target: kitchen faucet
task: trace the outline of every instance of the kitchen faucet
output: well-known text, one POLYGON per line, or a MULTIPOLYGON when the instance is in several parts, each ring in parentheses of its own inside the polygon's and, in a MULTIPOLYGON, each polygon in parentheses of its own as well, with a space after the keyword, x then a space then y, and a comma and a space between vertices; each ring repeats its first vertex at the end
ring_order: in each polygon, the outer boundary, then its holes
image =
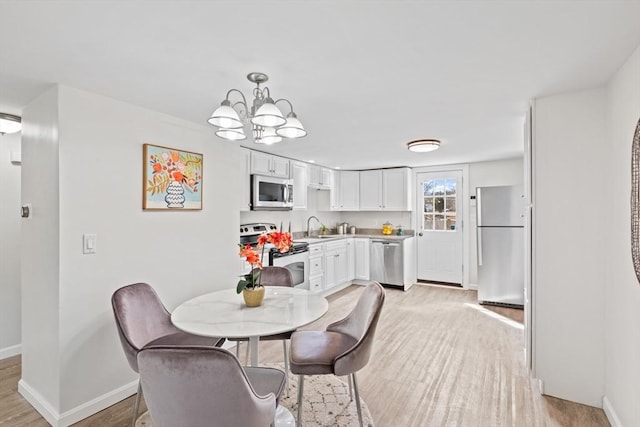
POLYGON ((309 217, 307 221, 307 237, 310 236, 310 223, 311 219, 315 219, 319 224, 320 222, 320 221, 317 217, 312 215, 312 216, 309 217))

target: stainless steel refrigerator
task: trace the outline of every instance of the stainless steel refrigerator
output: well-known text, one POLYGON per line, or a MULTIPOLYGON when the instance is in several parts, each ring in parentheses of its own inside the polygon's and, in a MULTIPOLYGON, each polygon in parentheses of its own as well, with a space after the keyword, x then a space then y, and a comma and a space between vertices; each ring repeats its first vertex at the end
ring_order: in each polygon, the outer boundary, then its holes
POLYGON ((478 264, 478 299, 481 304, 488 304, 523 307, 524 301, 524 209, 523 188, 516 186, 496 186, 494 187, 477 187, 476 193, 477 246, 478 264))

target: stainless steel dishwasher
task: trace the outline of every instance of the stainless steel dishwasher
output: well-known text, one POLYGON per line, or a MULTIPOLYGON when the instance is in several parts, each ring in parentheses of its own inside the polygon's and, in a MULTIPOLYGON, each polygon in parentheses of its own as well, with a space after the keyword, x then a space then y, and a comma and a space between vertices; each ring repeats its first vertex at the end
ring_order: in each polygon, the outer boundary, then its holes
POLYGON ((403 287, 403 252, 402 241, 394 240, 373 239, 371 242, 370 257, 370 280, 389 285, 398 286, 403 287))

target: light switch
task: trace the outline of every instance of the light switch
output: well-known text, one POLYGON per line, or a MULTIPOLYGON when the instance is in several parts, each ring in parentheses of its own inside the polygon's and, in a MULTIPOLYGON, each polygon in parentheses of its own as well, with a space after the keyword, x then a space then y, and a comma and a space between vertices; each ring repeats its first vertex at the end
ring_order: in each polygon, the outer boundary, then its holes
POLYGON ((83 254, 92 254, 96 253, 97 239, 97 235, 95 234, 84 234, 83 237, 83 254))

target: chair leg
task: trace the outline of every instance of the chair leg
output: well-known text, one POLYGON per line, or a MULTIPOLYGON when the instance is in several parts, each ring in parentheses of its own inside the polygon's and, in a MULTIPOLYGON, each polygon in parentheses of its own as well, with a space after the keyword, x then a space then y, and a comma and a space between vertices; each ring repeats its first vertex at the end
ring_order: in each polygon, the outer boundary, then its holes
POLYGON ((302 427, 302 404, 303 398, 302 400, 303 394, 304 376, 299 374, 298 379, 298 402, 297 419, 297 423, 296 427, 302 427))
POLYGON ((350 401, 353 401, 353 394, 352 379, 351 375, 348 375, 348 383, 349 391, 350 401))
POLYGON ((134 402, 133 416, 132 423, 132 427, 135 427, 136 422, 138 413, 140 400, 141 400, 142 392, 141 380, 139 380, 138 389, 137 388, 136 398, 134 402))
POLYGON ((283 345, 285 376, 285 390, 288 390, 288 385, 289 365, 289 358, 288 351, 287 340, 282 340, 283 345))
POLYGON ((246 345, 245 356, 245 360, 244 364, 248 366, 250 363, 250 348, 251 346, 249 341, 247 341, 246 345))
POLYGON ((359 421, 360 427, 363 427, 363 422, 362 415, 360 398, 357 384, 355 372, 351 374, 353 380, 353 384, 355 393, 356 401, 356 405, 359 421))
POLYGON ((236 359, 237 357, 239 361, 240 353, 239 355, 240 351, 240 341, 236 341, 236 359))

